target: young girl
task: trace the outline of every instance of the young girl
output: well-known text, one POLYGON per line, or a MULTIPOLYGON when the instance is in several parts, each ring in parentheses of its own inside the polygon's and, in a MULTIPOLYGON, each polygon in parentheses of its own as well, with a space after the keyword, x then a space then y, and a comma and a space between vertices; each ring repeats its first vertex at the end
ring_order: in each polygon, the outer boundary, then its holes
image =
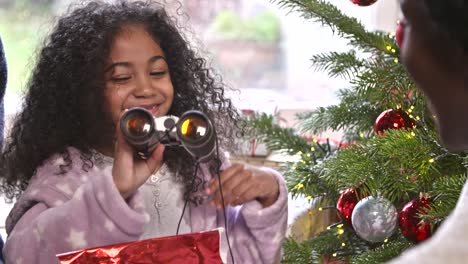
MULTIPOLYGON (((177 225, 187 198, 190 202, 180 227, 181 233, 205 231, 224 226, 224 219, 217 179, 213 173, 214 163, 202 164, 192 186, 192 178, 195 171, 194 160, 183 148, 158 146, 147 160, 135 159, 133 151, 122 136, 118 123, 125 109, 138 106, 146 108, 156 116, 172 115, 179 116, 186 111, 194 109, 206 113, 212 120, 223 146, 229 146, 238 116, 230 101, 224 97, 224 87, 213 76, 204 59, 198 57, 162 8, 154 3, 131 1, 113 4, 95 1, 78 8, 61 18, 43 47, 31 79, 23 110, 17 119, 0 161, 5 193, 9 199, 19 198, 9 216, 6 223, 8 235, 4 252, 8 263, 58 263, 56 254, 75 250, 176 234, 177 225)), ((237 263, 279 263, 281 245, 285 234, 287 218, 287 191, 281 176, 271 169, 236 164, 231 166, 224 160, 220 177, 226 210, 228 230, 233 257, 237 263)), ((229 263, 232 256, 222 251, 229 263)))

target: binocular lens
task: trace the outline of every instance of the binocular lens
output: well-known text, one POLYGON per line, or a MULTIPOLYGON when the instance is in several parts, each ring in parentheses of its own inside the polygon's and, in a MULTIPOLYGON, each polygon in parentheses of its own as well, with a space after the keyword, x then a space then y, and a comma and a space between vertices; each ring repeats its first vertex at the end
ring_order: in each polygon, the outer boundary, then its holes
POLYGON ((213 158, 215 154, 216 141, 216 137, 214 129, 209 119, 204 113, 194 110, 185 112, 180 118, 173 116, 154 117, 151 113, 144 108, 138 107, 134 107, 125 112, 121 118, 120 123, 120 128, 124 137, 130 145, 132 145, 138 155, 143 159, 147 158, 159 143, 171 146, 182 146, 194 157, 200 162, 205 162, 213 158))
POLYGON ((204 137, 208 132, 208 125, 205 119, 200 116, 196 116, 192 115, 183 121, 180 127, 180 134, 186 139, 193 141, 195 141, 199 139, 204 137))
POLYGON ((151 132, 152 126, 152 122, 151 117, 149 117, 146 113, 138 111, 136 111, 127 117, 124 124, 127 132, 130 136, 138 138, 139 137, 143 137, 147 135, 151 132))
POLYGON ((200 162, 205 162, 212 159, 215 155, 216 141, 216 137, 214 129, 208 117, 204 113, 194 110, 186 112, 180 117, 177 128, 177 135, 179 139, 183 144, 184 148, 194 157, 200 162))

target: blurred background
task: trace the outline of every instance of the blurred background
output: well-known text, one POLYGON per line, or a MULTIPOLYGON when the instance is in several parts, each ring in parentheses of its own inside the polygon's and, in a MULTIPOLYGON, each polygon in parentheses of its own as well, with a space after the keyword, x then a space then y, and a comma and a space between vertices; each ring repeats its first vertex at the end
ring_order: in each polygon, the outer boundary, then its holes
MULTIPOLYGON (((344 41, 335 36, 329 29, 305 19, 272 1, 266 0, 182 0, 178 2, 166 0, 167 7, 176 14, 187 35, 223 77, 224 82, 239 91, 228 94, 239 109, 258 111, 276 115, 282 126, 294 126, 295 114, 338 103, 335 93, 338 89, 349 86, 345 80, 329 78, 325 73, 312 69, 309 59, 312 55, 330 51, 345 51, 350 49, 344 41)), ((37 51, 58 15, 64 12, 70 4, 77 2, 76 0, 0 0, 0 32, 5 50, 8 66, 8 82, 6 91, 5 108, 7 123, 20 109, 23 90, 35 61, 37 51)), ((397 0, 381 0, 369 7, 360 7, 352 4, 350 0, 328 0, 347 14, 355 17, 371 30, 383 30, 389 32, 394 32, 399 14, 397 0)), ((275 166, 282 158, 257 149, 255 153, 248 153, 265 164, 275 166)), ((6 204, 0 198, 0 233, 5 238, 4 221, 12 205, 6 204)), ((296 200, 290 203, 290 216, 291 221, 308 201, 296 200)), ((326 137, 339 139, 339 135, 330 132, 326 137)))

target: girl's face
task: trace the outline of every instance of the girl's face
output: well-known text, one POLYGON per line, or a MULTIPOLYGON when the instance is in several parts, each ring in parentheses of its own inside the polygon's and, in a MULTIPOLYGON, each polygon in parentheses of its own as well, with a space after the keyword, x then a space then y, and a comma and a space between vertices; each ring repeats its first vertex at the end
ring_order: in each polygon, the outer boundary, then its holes
POLYGON ((117 34, 111 47, 109 60, 106 66, 105 75, 105 81, 106 85, 105 94, 107 111, 111 114, 112 121, 117 124, 122 112, 126 109, 137 106, 146 108, 155 116, 159 117, 167 114, 172 104, 174 95, 174 91, 164 53, 161 48, 145 30, 142 26, 133 25, 126 26, 117 34))

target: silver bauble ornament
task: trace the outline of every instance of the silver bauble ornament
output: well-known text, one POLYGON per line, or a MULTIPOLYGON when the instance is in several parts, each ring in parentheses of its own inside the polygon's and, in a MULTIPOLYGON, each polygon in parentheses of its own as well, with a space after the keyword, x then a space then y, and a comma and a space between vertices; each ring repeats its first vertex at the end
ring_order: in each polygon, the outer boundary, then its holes
POLYGON ((396 209, 390 201, 381 197, 377 198, 371 196, 364 198, 357 203, 353 211, 351 221, 355 232, 364 240, 375 243, 384 241, 387 238, 393 234, 396 229, 398 217, 398 213, 396 209))

